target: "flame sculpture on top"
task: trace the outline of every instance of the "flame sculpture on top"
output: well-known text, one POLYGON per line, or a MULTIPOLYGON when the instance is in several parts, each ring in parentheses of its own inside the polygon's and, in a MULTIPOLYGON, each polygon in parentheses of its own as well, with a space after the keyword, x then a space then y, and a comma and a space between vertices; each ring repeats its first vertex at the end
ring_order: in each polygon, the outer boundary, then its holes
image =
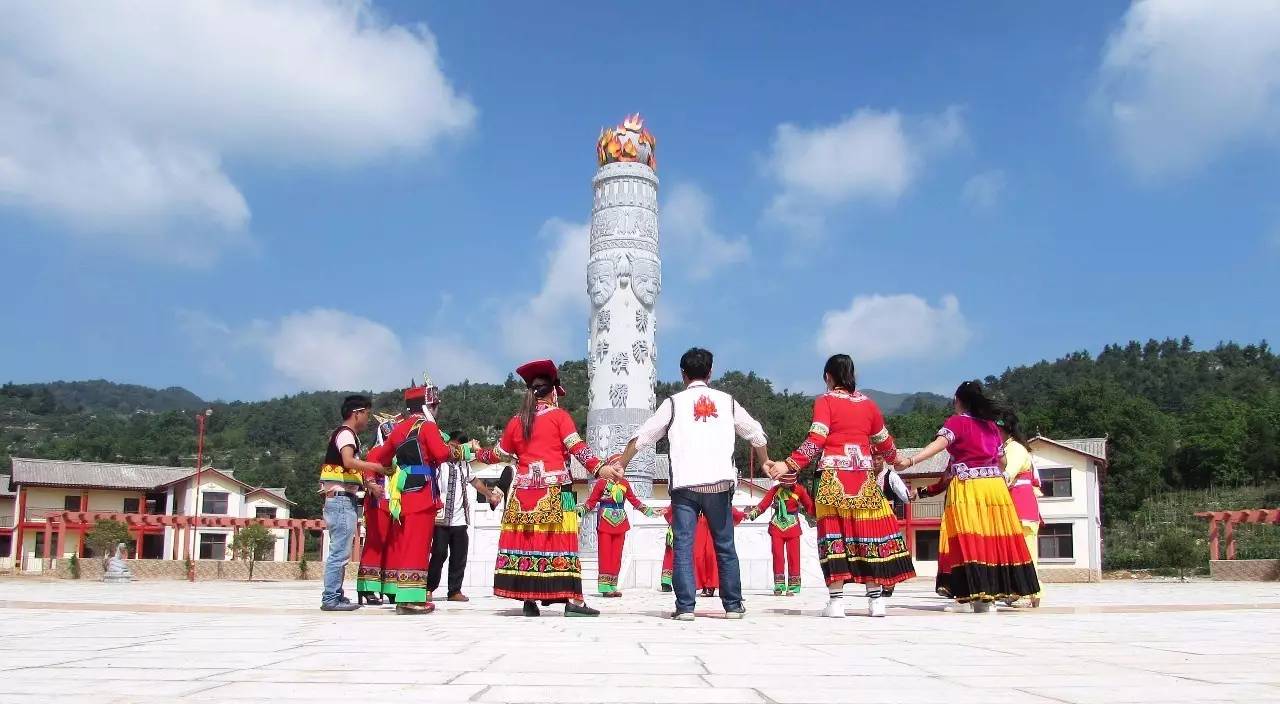
POLYGON ((602 129, 597 145, 598 166, 616 162, 634 162, 645 164, 656 172, 656 139, 644 126, 644 121, 640 114, 636 113, 625 118, 622 124, 616 127, 602 129))

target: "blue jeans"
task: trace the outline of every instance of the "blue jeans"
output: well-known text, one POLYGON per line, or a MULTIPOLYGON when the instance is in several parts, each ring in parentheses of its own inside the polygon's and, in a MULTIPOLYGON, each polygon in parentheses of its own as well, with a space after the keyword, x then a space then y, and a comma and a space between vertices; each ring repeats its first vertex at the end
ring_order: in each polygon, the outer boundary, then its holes
POLYGON ((323 516, 329 535, 329 548, 324 570, 322 605, 335 605, 343 598, 343 584, 346 567, 350 559, 354 535, 357 527, 358 515, 355 499, 344 495, 326 499, 323 510, 323 516))
POLYGON ((733 491, 713 493, 700 493, 685 489, 671 491, 671 508, 673 512, 673 586, 676 597, 676 612, 681 613, 694 611, 696 598, 693 559, 694 538, 699 514, 706 515, 716 552, 721 599, 725 612, 742 610, 742 592, 739 563, 734 542, 734 526, 732 510, 733 491))

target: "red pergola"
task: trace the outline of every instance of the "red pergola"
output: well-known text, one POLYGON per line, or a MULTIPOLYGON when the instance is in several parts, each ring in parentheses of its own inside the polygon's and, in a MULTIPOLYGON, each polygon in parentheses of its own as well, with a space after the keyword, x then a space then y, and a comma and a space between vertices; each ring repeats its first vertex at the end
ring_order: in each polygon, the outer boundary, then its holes
POLYGON ((142 534, 169 526, 180 530, 191 531, 197 528, 240 528, 251 525, 261 525, 268 528, 289 530, 289 561, 295 561, 301 558, 304 546, 305 536, 308 531, 324 531, 325 521, 318 519, 292 519, 251 518, 222 516, 182 516, 135 513, 66 511, 46 517, 44 529, 44 560, 50 560, 53 554, 64 555, 64 542, 68 529, 84 531, 101 520, 114 520, 125 524, 140 545, 142 534), (53 553, 52 536, 55 532, 58 536, 57 553, 53 553))
POLYGON ((1209 532, 1210 558, 1215 561, 1220 559, 1219 543, 1220 537, 1219 524, 1224 523, 1226 527, 1225 534, 1227 543, 1226 552, 1226 560, 1236 560, 1235 524, 1263 524, 1280 525, 1280 509, 1251 509, 1247 510, 1199 512, 1194 517, 1210 520, 1209 532))

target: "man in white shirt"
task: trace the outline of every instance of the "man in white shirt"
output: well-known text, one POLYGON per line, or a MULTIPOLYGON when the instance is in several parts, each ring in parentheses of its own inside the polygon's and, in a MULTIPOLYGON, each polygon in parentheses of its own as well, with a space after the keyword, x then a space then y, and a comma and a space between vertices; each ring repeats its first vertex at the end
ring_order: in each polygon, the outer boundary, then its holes
MULTIPOLYGON (((427 583, 428 599, 439 586, 446 557, 449 564, 447 599, 452 602, 468 602, 469 598, 461 592, 469 546, 468 528, 470 521, 472 489, 488 496, 492 506, 500 502, 502 495, 486 486, 482 480, 473 476, 470 461, 456 461, 443 464, 439 478, 440 501, 444 504, 436 516, 427 583)), ((470 440, 460 432, 450 434, 448 442, 454 445, 466 445, 470 440)))
POLYGON ((711 377, 713 356, 709 350, 693 347, 681 357, 680 366, 686 389, 664 400, 653 415, 638 428, 619 461, 624 468, 640 449, 655 445, 664 435, 670 440, 670 478, 674 560, 673 585, 676 596, 675 620, 692 620, 696 598, 693 565, 694 535, 700 513, 707 517, 716 551, 722 602, 728 618, 741 618, 744 614, 740 573, 734 540, 734 526, 732 500, 738 477, 733 460, 735 435, 748 440, 762 465, 768 461, 766 436, 760 424, 727 393, 710 388, 707 383, 711 377))

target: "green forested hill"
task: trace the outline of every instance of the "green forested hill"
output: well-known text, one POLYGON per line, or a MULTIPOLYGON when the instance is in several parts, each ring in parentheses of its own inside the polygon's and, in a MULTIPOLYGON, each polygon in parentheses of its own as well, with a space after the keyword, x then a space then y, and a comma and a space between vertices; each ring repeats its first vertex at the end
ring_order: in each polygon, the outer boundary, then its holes
MULTIPOLYGON (((1280 361, 1266 345, 1223 344, 1211 350, 1195 350, 1189 339, 1107 346, 1096 357, 1080 351, 1051 362, 1010 369, 985 381, 1020 411, 1029 429, 1054 437, 1109 436, 1111 461, 1104 489, 1104 517, 1109 521, 1130 515, 1147 496, 1170 489, 1242 486, 1280 480, 1280 361)), ((9 455, 191 465, 196 449, 194 411, 212 407, 205 450, 214 465, 233 469, 251 484, 286 487, 299 505, 299 515, 316 515, 319 505, 313 490, 317 463, 328 431, 337 423, 337 408, 345 391, 307 393, 260 402, 207 403, 183 389, 156 390, 98 381, 0 386, 0 466, 7 467, 9 455)), ((808 429, 811 397, 776 391, 769 381, 752 373, 729 372, 715 382, 732 393, 766 425, 775 458, 799 445, 808 429)), ((519 404, 522 386, 510 377, 504 384, 462 384, 445 388, 440 425, 492 442, 519 404)), ((949 411, 945 399, 930 394, 874 395, 890 416, 889 425, 903 447, 927 443, 949 411)), ((581 426, 585 421, 586 364, 570 361, 561 372, 571 393, 565 404, 581 426)), ((400 405, 397 391, 376 394, 378 410, 393 411, 400 405)), ((679 387, 662 382, 657 393, 661 399, 679 387)))

